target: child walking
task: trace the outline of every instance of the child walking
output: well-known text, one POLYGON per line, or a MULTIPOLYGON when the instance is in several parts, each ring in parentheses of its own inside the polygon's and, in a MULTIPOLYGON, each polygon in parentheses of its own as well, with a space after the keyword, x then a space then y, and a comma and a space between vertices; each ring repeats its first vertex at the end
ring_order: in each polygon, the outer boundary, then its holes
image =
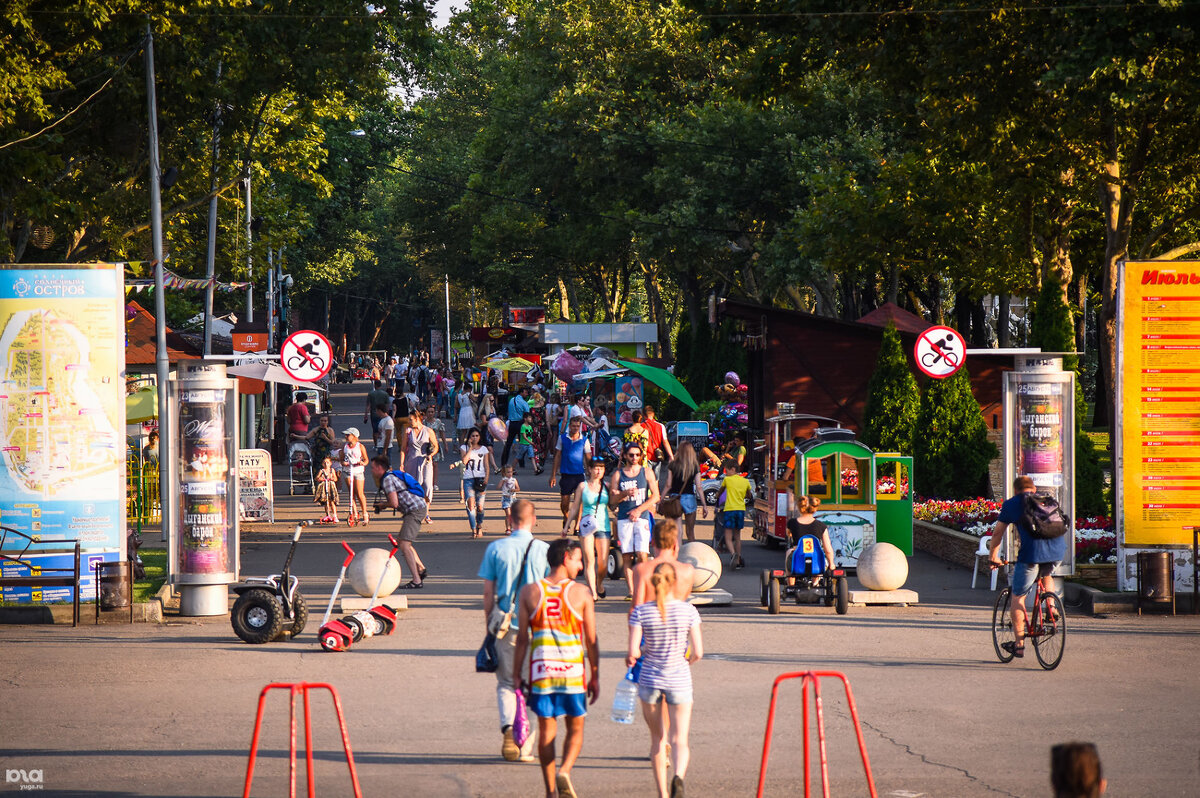
POLYGON ((321 468, 316 477, 317 484, 314 496, 314 502, 324 505, 325 516, 321 519, 321 523, 338 523, 337 511, 338 497, 337 485, 339 477, 332 464, 332 458, 327 456, 323 460, 321 468))
POLYGON ((510 464, 502 467, 502 477, 499 484, 501 491, 501 506, 505 514, 505 534, 512 532, 512 518, 511 507, 516 495, 520 490, 519 484, 513 473, 513 468, 510 464))

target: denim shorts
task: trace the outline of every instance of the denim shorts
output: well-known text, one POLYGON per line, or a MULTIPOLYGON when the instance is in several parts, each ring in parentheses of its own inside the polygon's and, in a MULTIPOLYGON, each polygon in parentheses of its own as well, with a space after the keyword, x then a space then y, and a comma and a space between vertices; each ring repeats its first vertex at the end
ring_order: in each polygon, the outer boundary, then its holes
POLYGON ((723 527, 734 530, 740 530, 744 528, 745 511, 727 511, 723 512, 723 527))
POLYGON ((1017 562, 1014 567, 1011 580, 1012 595, 1018 597, 1024 597, 1032 592, 1035 584, 1039 578, 1050 575, 1059 563, 1027 563, 1017 562))
POLYGON ((529 709, 536 715, 542 718, 557 718, 565 715, 571 717, 583 717, 587 715, 587 693, 552 693, 542 694, 534 693, 528 704, 529 709))
POLYGON ((500 505, 501 509, 506 509, 510 508, 515 498, 511 496, 502 496, 500 505))
POLYGON ((689 688, 685 690, 663 690, 639 685, 638 691, 640 700, 652 706, 657 704, 661 701, 665 700, 667 704, 674 705, 689 704, 693 703, 693 690, 689 688))
POLYGON ((682 512, 686 515, 694 513, 697 511, 697 499, 694 493, 688 493, 679 495, 682 512))

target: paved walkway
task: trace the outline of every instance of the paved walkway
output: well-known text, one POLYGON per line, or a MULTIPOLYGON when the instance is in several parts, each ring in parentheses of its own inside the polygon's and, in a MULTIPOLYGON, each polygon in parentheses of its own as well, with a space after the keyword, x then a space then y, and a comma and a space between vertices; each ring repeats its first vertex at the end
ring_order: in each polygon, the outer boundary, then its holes
MULTIPOLYGON (((474 575, 486 541, 471 540, 455 494, 434 501, 434 520, 418 544, 430 571, 427 589, 414 593, 396 633, 338 654, 320 651, 313 636, 340 563, 343 536, 356 548, 380 544, 399 524, 386 515, 364 529, 311 529, 301 542, 295 566, 316 615, 305 635, 293 642, 248 647, 233 635, 227 618, 169 620, 163 625, 0 627, 0 697, 5 703, 1 758, 5 769, 41 769, 46 794, 80 796, 208 796, 240 793, 258 690, 272 681, 331 682, 339 691, 366 796, 540 796, 537 767, 500 761, 493 676, 473 672, 473 654, 482 636, 480 584, 474 575)), ((969 589, 970 573, 920 554, 912 558, 909 585, 922 596, 917 608, 853 608, 843 617, 826 608, 787 606, 772 617, 758 606, 757 569, 775 564, 779 555, 752 544, 745 549, 748 568, 720 580, 736 596, 733 607, 703 610, 706 658, 694 668, 696 688, 689 795, 745 796, 754 794, 771 681, 782 672, 811 668, 844 671, 852 683, 880 796, 1048 795, 1048 748, 1054 742, 1083 738, 1098 742, 1113 795, 1194 795, 1200 697, 1188 674, 1200 626, 1193 617, 1073 617, 1064 660, 1058 671, 1043 673, 1032 658, 1002 666, 993 657, 989 633, 991 592, 969 589)), ((598 608, 602 695, 590 717, 574 783, 582 796, 651 795, 645 726, 620 727, 607 719, 626 641, 624 589, 615 584, 598 608)), ((310 500, 287 496, 285 482, 277 523, 244 529, 243 574, 277 571, 295 519, 316 517, 310 500)), ((830 685, 824 693, 833 795, 866 795, 845 705, 830 685)), ((795 691, 787 691, 781 708, 768 778, 769 796, 800 792, 800 709, 795 691)), ((280 795, 286 790, 286 706, 276 695, 269 708, 254 795, 280 795)), ((345 768, 327 700, 313 701, 318 794, 348 794, 345 768)), ((542 476, 524 485, 538 505, 541 537, 558 535, 557 501, 542 476)), ((337 429, 360 420, 365 391, 360 382, 336 393, 337 429)))

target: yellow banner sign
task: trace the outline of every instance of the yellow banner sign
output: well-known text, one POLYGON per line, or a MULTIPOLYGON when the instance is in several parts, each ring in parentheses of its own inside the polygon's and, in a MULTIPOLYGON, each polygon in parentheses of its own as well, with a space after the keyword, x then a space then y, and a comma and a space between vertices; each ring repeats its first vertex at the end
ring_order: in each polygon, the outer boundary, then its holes
POLYGON ((1121 462, 1119 515, 1126 545, 1191 545, 1191 526, 1200 523, 1200 262, 1125 262, 1122 277, 1119 342, 1120 366, 1118 404, 1121 462))

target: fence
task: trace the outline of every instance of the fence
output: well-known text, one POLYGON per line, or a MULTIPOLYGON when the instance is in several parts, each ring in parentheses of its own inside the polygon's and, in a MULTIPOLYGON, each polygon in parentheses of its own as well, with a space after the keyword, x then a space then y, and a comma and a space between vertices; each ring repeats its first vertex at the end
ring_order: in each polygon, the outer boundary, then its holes
POLYGON ((127 458, 127 486, 126 490, 127 502, 127 523, 139 532, 144 525, 156 525, 161 523, 160 475, 157 462, 150 460, 143 460, 140 456, 132 455, 127 458))

